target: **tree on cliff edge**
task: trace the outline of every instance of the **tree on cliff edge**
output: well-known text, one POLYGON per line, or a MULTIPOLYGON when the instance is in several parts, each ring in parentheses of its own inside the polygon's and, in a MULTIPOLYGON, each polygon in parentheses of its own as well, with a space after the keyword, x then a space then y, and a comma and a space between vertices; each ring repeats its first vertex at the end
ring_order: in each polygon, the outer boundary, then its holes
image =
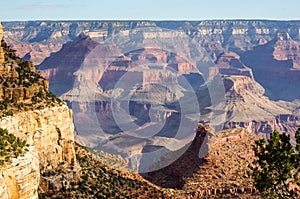
POLYGON ((255 154, 256 159, 255 160, 252 168, 252 176, 254 180, 254 186, 260 193, 264 198, 297 198, 300 196, 299 194, 300 180, 299 182, 300 172, 300 157, 299 153, 300 149, 300 126, 295 135, 296 140, 297 144, 295 148, 290 142, 290 136, 285 133, 280 134, 276 129, 271 135, 267 143, 264 139, 260 139, 256 141, 253 147, 255 154))

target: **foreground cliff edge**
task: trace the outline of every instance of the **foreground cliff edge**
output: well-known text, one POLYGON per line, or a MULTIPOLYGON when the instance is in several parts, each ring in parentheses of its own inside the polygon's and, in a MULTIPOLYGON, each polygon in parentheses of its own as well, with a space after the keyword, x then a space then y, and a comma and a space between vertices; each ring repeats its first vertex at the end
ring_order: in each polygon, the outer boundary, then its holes
POLYGON ((32 63, 23 61, 15 55, 15 51, 10 49, 2 39, 3 33, 1 23, 0 26, 0 38, 1 42, 0 55, 0 99, 1 103, 0 110, 0 126, 24 141, 30 145, 26 154, 15 159, 12 159, 11 164, 6 164, 1 168, 0 185, 0 194, 1 198, 38 198, 38 188, 40 180, 40 173, 55 168, 61 163, 75 164, 74 135, 74 126, 72 120, 72 113, 65 104, 48 91, 48 83, 35 69, 32 63))

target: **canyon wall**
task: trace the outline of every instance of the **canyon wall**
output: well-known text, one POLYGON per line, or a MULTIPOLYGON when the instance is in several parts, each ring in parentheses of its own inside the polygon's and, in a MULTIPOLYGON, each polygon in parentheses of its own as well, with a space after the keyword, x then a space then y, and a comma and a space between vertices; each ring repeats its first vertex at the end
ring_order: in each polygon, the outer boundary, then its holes
POLYGON ((21 156, 17 158, 13 158, 11 163, 1 167, 0 174, 0 199, 38 199, 38 188, 40 180, 39 159, 37 150, 32 146, 30 146, 28 152, 26 152, 24 156, 21 156))
MULTIPOLYGON (((61 163, 69 165, 76 163, 76 159, 74 145, 74 127, 71 110, 60 100, 48 91, 48 81, 43 78, 36 70, 34 66, 31 62, 24 61, 16 55, 16 51, 10 48, 6 43, 1 41, 0 54, 0 75, 1 79, 0 86, 0 110, 1 114, 0 119, 0 127, 6 130, 18 138, 26 141, 27 152, 17 158, 5 157, 12 149, 6 148, 6 144, 12 142, 3 140, 1 151, 1 160, 8 158, 3 165, 0 166, 0 197, 3 198, 17 199, 38 198, 38 189, 40 182, 40 174, 44 172, 57 168, 61 163)), ((0 23, 0 39, 2 39, 3 31, 0 23)), ((19 145, 19 141, 13 145, 13 151, 19 145)))
POLYGON ((147 30, 155 28, 159 28, 167 30, 175 30, 198 40, 202 43, 204 48, 213 55, 218 55, 226 49, 239 53, 249 50, 258 45, 264 44, 276 36, 278 32, 287 32, 293 40, 299 41, 300 25, 300 21, 277 21, 255 20, 209 20, 205 21, 55 21, 5 22, 3 23, 5 34, 4 38, 13 48, 18 49, 18 55, 32 61, 36 64, 39 64, 53 52, 58 51, 66 41, 73 40, 82 33, 98 40, 104 40, 116 33, 126 35, 130 34, 135 29, 139 30, 146 29, 142 37, 152 39, 155 37, 164 38, 169 38, 172 33, 160 32, 153 36, 153 32, 147 30))
POLYGON ((74 125, 72 121, 72 114, 66 105, 61 105, 63 106, 52 107, 39 110, 28 111, 17 113, 12 116, 2 117, 0 120, 0 124, 1 128, 6 129, 11 133, 27 142, 29 150, 24 156, 12 159, 12 163, 1 167, 0 174, 0 198, 15 199, 31 199, 38 198, 38 191, 40 184, 40 177, 41 173, 57 168, 61 163, 66 164, 76 164, 76 159, 74 147, 74 125))
POLYGON ((0 119, 0 124, 1 128, 6 129, 11 133, 20 138, 27 141, 27 144, 32 145, 37 149, 39 157, 40 163, 40 168, 42 172, 48 169, 52 169, 57 167, 59 163, 66 162, 70 164, 75 161, 74 140, 74 125, 72 121, 72 114, 66 105, 62 105, 57 107, 47 108, 40 110, 36 110, 24 112, 17 113, 12 116, 4 117, 0 119))

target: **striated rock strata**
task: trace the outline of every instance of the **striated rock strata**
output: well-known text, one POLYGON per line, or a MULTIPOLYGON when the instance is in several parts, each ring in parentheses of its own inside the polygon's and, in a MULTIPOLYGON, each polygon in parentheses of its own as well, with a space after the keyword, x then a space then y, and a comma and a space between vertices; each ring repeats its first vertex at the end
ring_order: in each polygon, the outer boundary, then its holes
POLYGON ((47 108, 40 110, 36 110, 18 113, 13 116, 4 117, 0 119, 0 126, 6 129, 13 134, 18 137, 24 140, 30 145, 35 146, 38 152, 40 163, 40 167, 41 171, 48 169, 56 168, 60 162, 64 162, 71 163, 75 161, 74 140, 74 126, 72 120, 72 114, 66 105, 62 105, 57 107, 47 108))
POLYGON ((0 173, 0 199, 38 199, 38 192, 37 192, 39 184, 40 178, 39 162, 37 149, 31 145, 28 152, 23 156, 16 158, 12 159, 12 163, 5 166, 1 168, 0 173))
MULTIPOLYGON (((204 48, 213 56, 217 56, 226 49, 239 53, 250 50, 255 46, 263 44, 269 41, 280 32, 287 32, 292 39, 299 41, 300 25, 299 21, 278 21, 256 20, 205 20, 203 21, 110 21, 33 21, 11 22, 4 22, 5 35, 5 39, 13 48, 18 49, 19 56, 28 58, 36 64, 39 64, 53 52, 57 52, 61 47, 65 43, 76 38, 79 34, 84 33, 92 38, 96 38, 100 40, 104 40, 109 37, 119 33, 127 35, 134 29, 149 28, 159 28, 173 30, 180 32, 198 40, 202 43, 204 48)), ((158 32, 155 36, 151 32, 143 32, 143 38, 153 38, 156 36, 165 39, 172 35, 158 32)))
POLYGON ((292 103, 282 101, 280 102, 273 101, 264 95, 265 89, 252 78, 247 76, 242 76, 232 75, 229 77, 224 77, 224 83, 226 91, 227 113, 227 117, 223 127, 226 129, 241 127, 246 128, 248 131, 262 136, 268 138, 269 134, 275 130, 275 129, 289 133, 294 143, 294 132, 296 131, 299 120, 299 114, 294 110, 298 106, 296 102, 292 103))
MULTIPOLYGON (((63 102, 48 91, 48 81, 42 77, 31 62, 25 61, 16 56, 16 51, 11 49, 6 43, 1 41, 0 54, 0 127, 7 130, 16 137, 9 137, 10 141, 2 142, 1 154, 2 166, 4 158, 6 162, 0 169, 0 197, 14 199, 24 198, 25 199, 38 198, 38 191, 40 180, 40 172, 44 172, 58 167, 61 163, 69 165, 74 165, 76 161, 74 146, 74 125, 72 119, 72 113, 63 102), (7 152, 13 150, 20 155, 18 145, 26 145, 22 140, 20 144, 19 138, 26 141, 28 145, 29 151, 15 159, 7 152), (16 139, 17 136, 17 144, 13 143, 13 148, 2 147, 8 143, 12 144, 11 140, 16 139)), ((0 26, 0 35, 2 39, 2 26, 0 26)))

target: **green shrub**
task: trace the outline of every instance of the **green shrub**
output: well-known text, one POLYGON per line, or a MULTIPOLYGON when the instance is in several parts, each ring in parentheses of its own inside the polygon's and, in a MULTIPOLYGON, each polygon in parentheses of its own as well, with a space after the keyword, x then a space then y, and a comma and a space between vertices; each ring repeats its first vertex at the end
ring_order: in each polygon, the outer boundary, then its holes
POLYGON ((299 193, 295 192, 294 186, 300 186, 300 156, 299 152, 300 146, 300 126, 295 134, 297 144, 295 148, 290 142, 290 136, 285 133, 280 133, 276 130, 271 134, 270 138, 267 143, 264 139, 262 139, 255 141, 255 145, 253 148, 255 153, 256 159, 254 162, 254 166, 252 169, 252 176, 254 180, 254 185, 260 193, 264 198, 299 198, 299 193))
POLYGON ((16 158, 25 153, 25 152, 29 150, 27 148, 23 148, 26 146, 26 141, 21 140, 20 138, 16 138, 13 134, 10 133, 5 129, 0 128, 0 165, 4 165, 5 163, 9 162, 11 158, 16 158))

